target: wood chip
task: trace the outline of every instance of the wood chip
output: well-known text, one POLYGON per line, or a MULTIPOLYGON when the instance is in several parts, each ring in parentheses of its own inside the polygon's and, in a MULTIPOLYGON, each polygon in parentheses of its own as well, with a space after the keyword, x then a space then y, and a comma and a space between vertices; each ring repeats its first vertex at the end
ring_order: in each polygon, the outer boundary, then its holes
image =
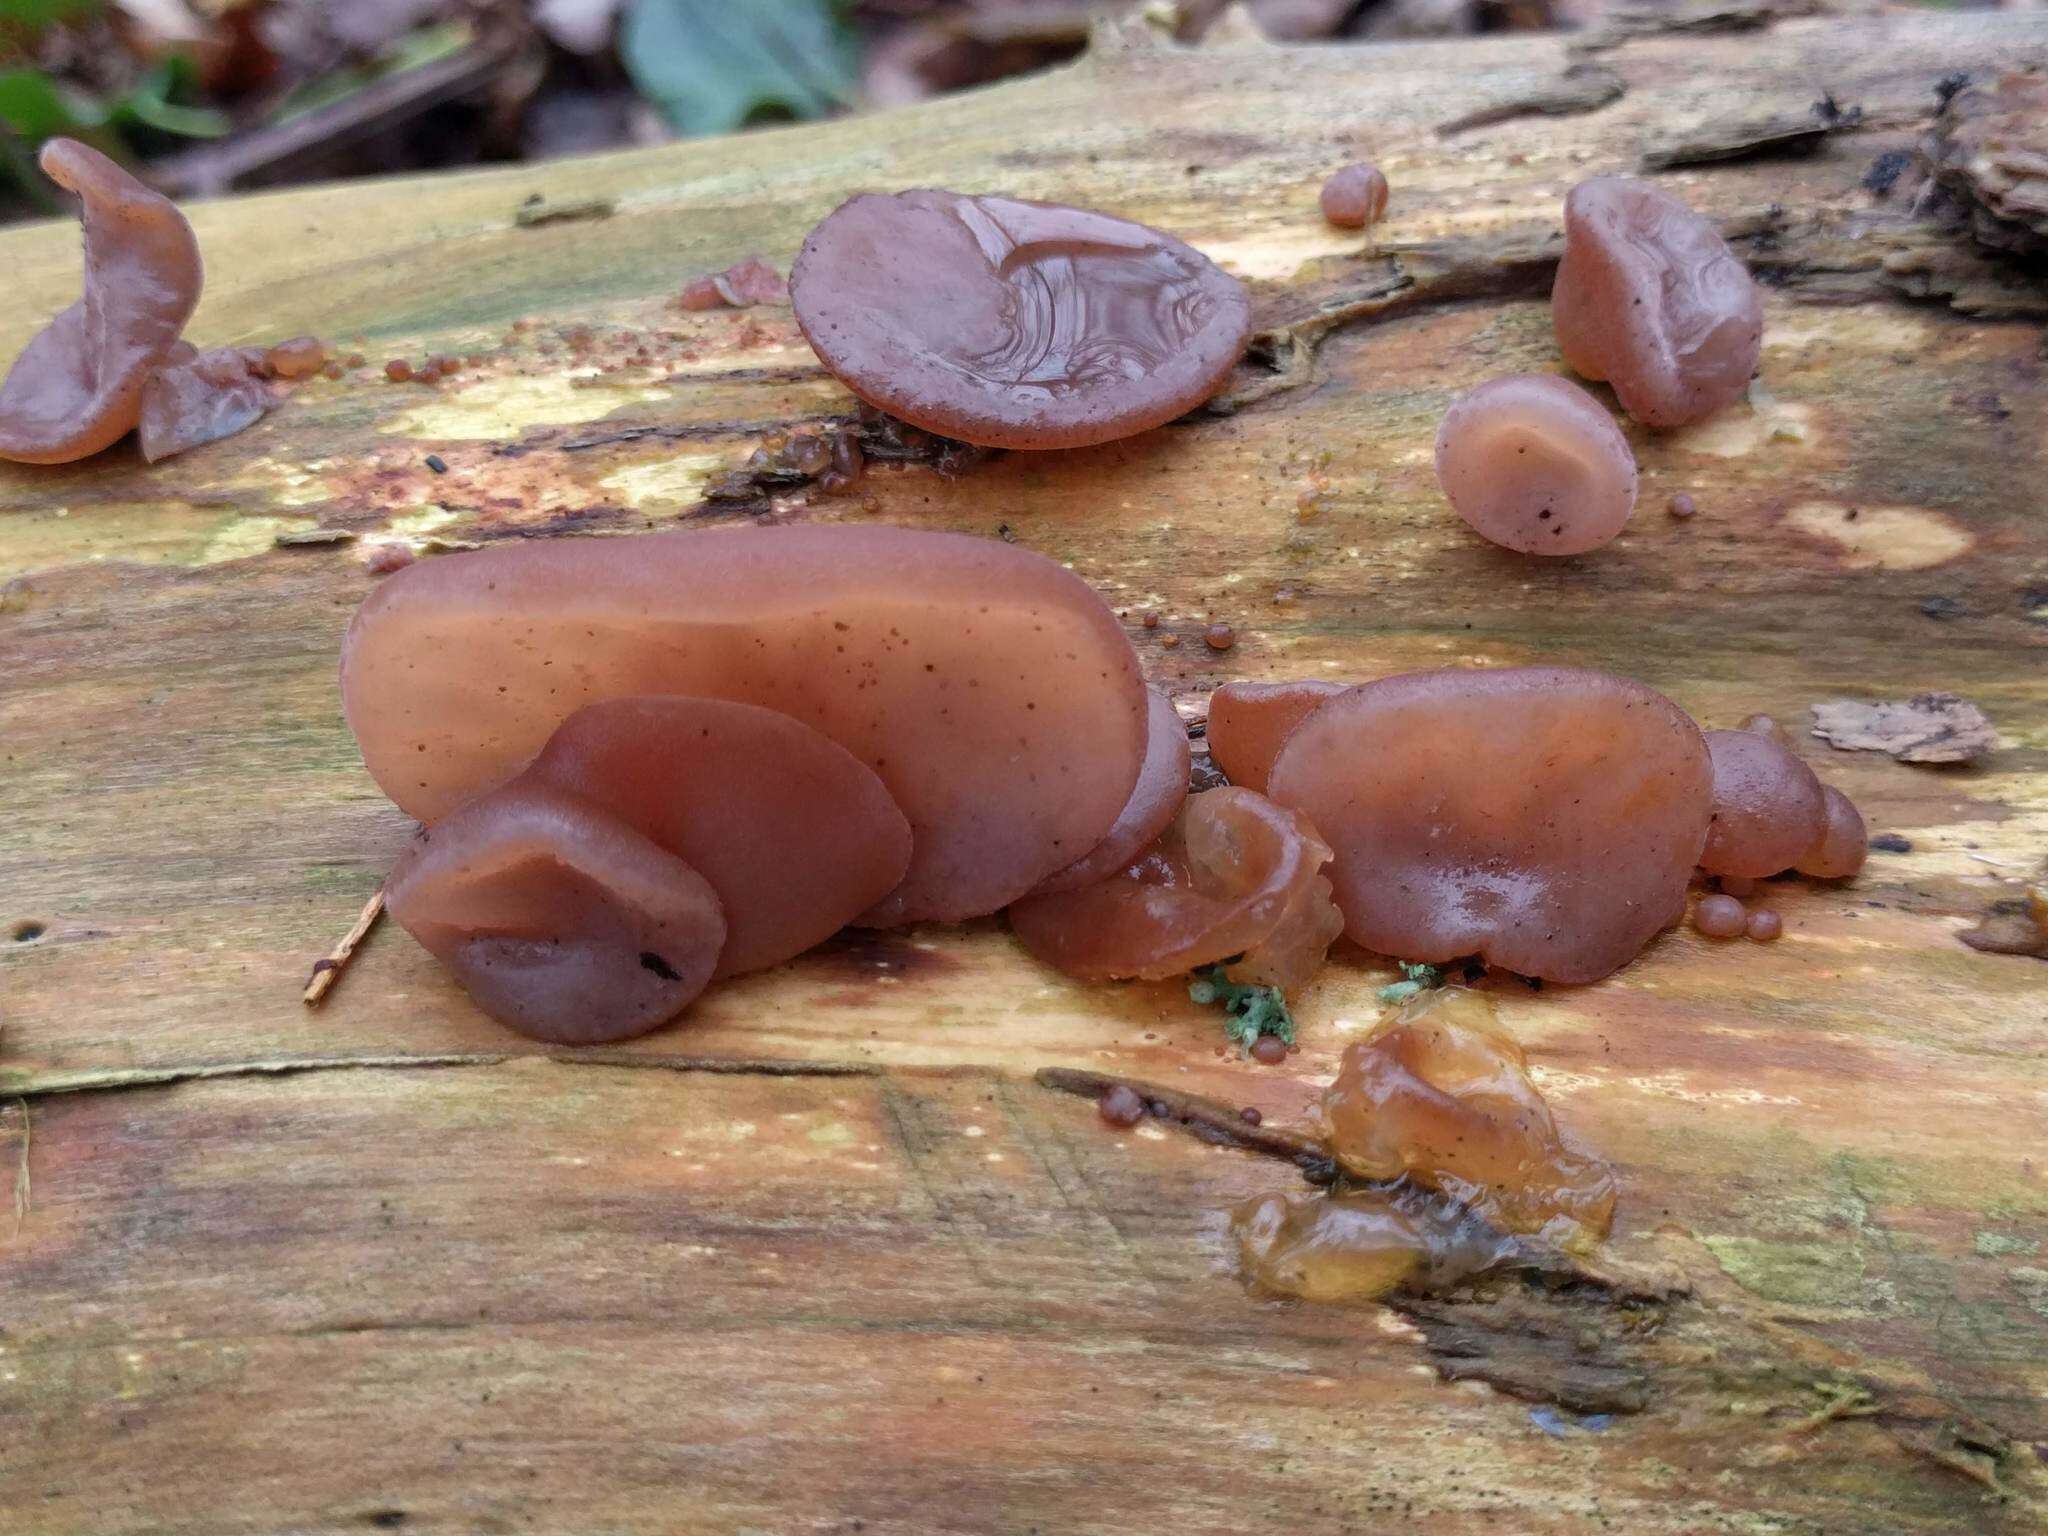
POLYGON ((329 954, 315 963, 302 996, 302 1002, 309 1007, 317 1007, 336 983, 356 950, 384 911, 384 888, 380 885, 359 914, 353 926, 329 954))
POLYGON ((276 546, 284 548, 327 546, 354 541, 357 536, 352 530, 331 528, 316 528, 277 534, 274 540, 276 546))
POLYGON ((517 227, 528 228, 558 223, 606 218, 617 210, 614 199, 599 196, 551 200, 534 193, 515 209, 514 222, 517 227))
POLYGON ((1998 745, 1993 725, 1977 706, 1953 692, 1938 691, 1919 694, 1906 701, 1869 703, 1845 699, 1815 704, 1813 734, 1839 749, 1881 751, 1902 762, 1934 764, 1972 762, 1998 745))

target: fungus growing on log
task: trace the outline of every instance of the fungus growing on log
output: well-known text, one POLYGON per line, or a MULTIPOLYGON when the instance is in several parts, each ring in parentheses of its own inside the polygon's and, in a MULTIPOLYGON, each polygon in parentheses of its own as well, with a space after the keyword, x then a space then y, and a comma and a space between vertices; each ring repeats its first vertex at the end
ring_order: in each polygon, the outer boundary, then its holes
POLYGON ((1461 519, 1487 540, 1520 553, 1553 556, 1579 555, 1609 543, 1630 520, 1637 497, 1637 466, 1629 445, 1606 410, 1583 389, 1555 375, 1521 374, 1491 379, 1458 398, 1443 415, 1436 437, 1435 460, 1439 484, 1461 519))
POLYGON ((790 291, 798 322, 825 366, 865 400, 920 428, 984 446, 1024 449, 1073 448, 1128 436, 1178 417, 1214 394, 1243 351, 1251 311, 1245 288, 1194 249, 1163 232, 1097 212, 1052 204, 924 189, 852 197, 811 231, 791 271, 790 291))

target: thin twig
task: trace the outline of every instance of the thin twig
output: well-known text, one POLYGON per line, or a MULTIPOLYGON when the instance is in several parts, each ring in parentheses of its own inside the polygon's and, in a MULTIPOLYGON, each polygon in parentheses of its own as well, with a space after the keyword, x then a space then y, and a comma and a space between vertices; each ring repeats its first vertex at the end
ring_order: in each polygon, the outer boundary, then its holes
POLYGON ((1162 1104, 1168 1112, 1162 1118, 1181 1125, 1199 1138, 1283 1159, 1299 1167, 1312 1183, 1329 1183, 1335 1177, 1335 1164, 1324 1140, 1298 1131, 1249 1123, 1238 1110, 1220 1101, 1130 1079, 1079 1069, 1052 1067, 1039 1070, 1034 1077, 1039 1086, 1088 1098, 1099 1098, 1114 1087, 1127 1087, 1151 1104, 1162 1104))
POLYGON ((378 920, 384 909, 384 889, 381 884, 361 911, 353 926, 327 957, 316 962, 301 997, 307 1007, 318 1007, 336 983, 357 948, 378 920))
POLYGON ((17 1098, 16 1102, 22 1117, 21 1143, 14 1188, 14 1237, 18 1239, 31 1204, 32 1184, 30 1161, 32 1134, 29 1104, 25 1098, 17 1098))

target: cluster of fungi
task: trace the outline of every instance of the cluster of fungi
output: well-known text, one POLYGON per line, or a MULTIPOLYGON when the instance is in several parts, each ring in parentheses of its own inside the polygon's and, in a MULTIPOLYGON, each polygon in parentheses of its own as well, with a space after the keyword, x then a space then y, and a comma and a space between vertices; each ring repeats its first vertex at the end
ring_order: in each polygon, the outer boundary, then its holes
MULTIPOLYGON (((1225 683, 1209 700, 1207 747, 1226 784, 1191 793, 1188 732, 1103 600, 1062 566, 1001 541, 849 523, 507 546, 408 566, 362 604, 343 644, 343 705, 371 775, 423 828, 387 880, 388 909, 497 1020, 548 1042, 617 1041, 671 1021, 714 981, 784 963, 839 930, 1006 915, 1030 953, 1078 979, 1164 979, 1215 966, 1230 983, 1298 992, 1338 938, 1411 964, 1479 963, 1551 982, 1587 984, 1618 970, 1682 917, 1697 877, 1720 882, 1694 910, 1702 934, 1776 938, 1781 920, 1740 900, 1782 871, 1845 879, 1865 855, 1863 820, 1767 723, 1710 732, 1642 682, 1567 666, 1427 671, 1363 682, 1225 683)), ((810 232, 791 270, 787 298, 817 355, 892 431, 991 449, 1056 450, 1121 438, 1176 418, 1212 396, 1244 353, 1252 310, 1244 287, 1174 236, 1095 211, 982 195, 916 190, 853 196, 810 232)), ((1606 1231, 1612 1176, 1565 1144, 1481 993, 1449 987, 1415 998, 1350 1053, 1325 1106, 1340 1185, 1317 1196, 1256 1200, 1235 1222, 1250 1273, 1286 1295, 1354 1294, 1491 1265, 1530 1242, 1582 1248, 1606 1231)), ((99 451, 135 427, 150 458, 235 430, 268 408, 270 381, 322 366, 319 344, 199 353, 178 339, 199 292, 198 250, 176 210, 89 149, 56 143, 43 165, 85 199, 86 293, 31 343, 0 391, 0 456, 49 463, 99 451)), ((1600 177, 1570 193, 1552 306, 1563 359, 1652 429, 1696 421, 1742 395, 1760 355, 1761 307, 1753 281, 1707 221, 1655 186, 1600 177)), ((1582 555, 1614 539, 1634 511, 1638 472, 1627 439, 1595 395, 1559 375, 1493 378, 1450 405, 1435 441, 1447 501, 1480 536, 1530 556, 1582 555)), ((1333 176, 1320 201, 1333 224, 1370 230, 1387 208, 1386 177, 1362 164, 1333 176)), ((799 435, 768 448, 756 471, 857 476, 860 449, 799 435)), ((689 308, 778 301, 775 272, 753 260, 691 286, 689 308)))

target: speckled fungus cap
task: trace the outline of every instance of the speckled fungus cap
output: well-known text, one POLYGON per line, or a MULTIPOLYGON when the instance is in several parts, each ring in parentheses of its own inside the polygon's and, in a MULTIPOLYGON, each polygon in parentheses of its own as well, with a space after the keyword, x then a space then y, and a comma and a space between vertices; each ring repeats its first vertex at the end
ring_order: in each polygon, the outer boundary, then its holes
POLYGON ((861 193, 814 228, 793 265, 789 287, 798 322, 825 366, 865 400, 919 427, 972 443, 1018 449, 1066 448, 1115 440, 1179 417, 1214 394, 1244 349, 1251 314, 1245 289, 1198 252, 1164 232, 1099 213, 1060 205, 916 189, 889 195, 861 193))

